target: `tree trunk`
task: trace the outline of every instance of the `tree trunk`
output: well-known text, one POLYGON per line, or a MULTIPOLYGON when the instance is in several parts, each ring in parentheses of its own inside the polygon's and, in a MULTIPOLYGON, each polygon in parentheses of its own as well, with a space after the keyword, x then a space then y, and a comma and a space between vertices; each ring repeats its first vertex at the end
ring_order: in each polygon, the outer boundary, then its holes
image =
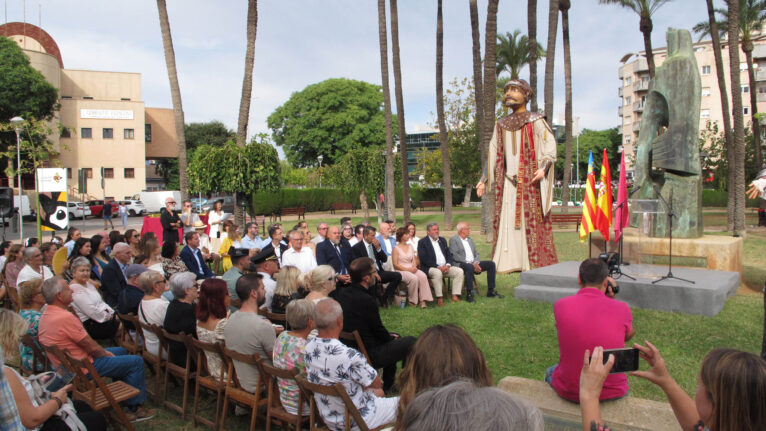
MULTIPOLYGON (((483 154, 487 154, 495 121, 496 93, 496 58, 497 22, 498 0, 488 0, 487 19, 485 29, 485 51, 483 76, 484 80, 483 85, 483 101, 484 141, 481 142, 481 150, 483 154)), ((495 200, 495 193, 487 187, 486 192, 488 209, 490 216, 494 214, 495 200)), ((490 218, 487 233, 487 240, 491 242, 494 238, 494 233, 492 225, 492 220, 490 218)))
POLYGON ((465 190, 464 197, 462 205, 464 207, 470 207, 471 193, 472 195, 473 188, 473 184, 466 184, 465 186, 465 190))
POLYGON ((757 118, 757 94, 756 90, 757 84, 755 78, 752 55, 753 45, 752 41, 749 40, 742 43, 742 49, 745 54, 748 68, 749 91, 750 99, 750 110, 752 126, 753 140, 755 154, 756 164, 759 170, 762 166, 762 157, 759 120, 757 118))
POLYGON ((745 149, 743 110, 741 92, 739 63, 738 37, 739 31, 739 1, 728 1, 728 33, 730 72, 734 137, 733 142, 733 158, 729 160, 729 169, 733 171, 733 180, 729 185, 728 193, 734 196, 734 236, 745 236, 745 189, 744 166, 744 147, 745 149))
POLYGON ((538 108, 537 101, 537 41, 536 36, 537 4, 537 0, 528 0, 528 29, 529 51, 529 69, 530 73, 529 80, 530 85, 533 90, 530 101, 530 112, 537 112, 538 108))
POLYGON ((653 28, 653 24, 650 16, 644 17, 642 16, 640 19, 640 30, 643 35, 646 55, 650 78, 653 79, 655 74, 655 65, 653 55, 651 40, 651 33, 653 28))
POLYGON ((550 0, 549 8, 548 27, 547 54, 546 52, 545 75, 544 100, 544 114, 548 122, 552 124, 554 112, 554 77, 555 55, 556 41, 558 22, 559 4, 558 0, 550 0))
POLYGON ((384 97, 385 127, 386 131, 385 180, 385 202, 387 202, 385 219, 390 220, 396 220, 395 205, 395 188, 394 165, 393 142, 392 119, 391 101, 389 85, 388 55, 387 40, 387 30, 385 4, 385 0, 378 0, 378 11, 379 37, 381 68, 382 86, 384 97))
POLYGON ((366 193, 363 189, 360 193, 360 205, 363 215, 363 220, 368 222, 369 218, 369 206, 366 193))
POLYGON ((439 138, 441 146, 443 174, 444 206, 444 226, 445 230, 452 230, 452 185, 448 137, 444 113, 443 70, 443 30, 442 7, 442 0, 437 0, 436 53, 436 99, 437 115, 439 130, 439 138))
POLYGON ((404 223, 410 222, 411 208, 409 204, 410 198, 408 163, 406 137, 405 117, 402 90, 402 80, 400 63, 399 44, 398 23, 397 0, 390 0, 391 29, 392 37, 392 52, 396 102, 397 106, 397 113, 400 147, 399 151, 401 155, 402 183, 403 215, 404 223))
MULTIPOLYGON (((488 147, 483 145, 484 141, 488 142, 490 138, 485 137, 487 133, 484 129, 483 108, 483 83, 478 11, 476 0, 469 0, 469 9, 472 39, 472 49, 473 71, 474 90, 476 109, 476 114, 475 118, 478 137, 478 144, 481 158, 486 164, 488 147)), ((481 197, 482 203, 481 233, 487 235, 491 225, 491 208, 489 198, 490 193, 488 192, 481 197)))
POLYGON ((187 199, 188 195, 187 163, 186 144, 184 130, 185 123, 180 88, 178 80, 174 51, 166 4, 166 0, 157 0, 157 4, 163 42, 164 53, 169 80, 173 107, 175 127, 177 137, 179 173, 179 186, 181 195, 183 200, 187 199))
MULTIPOLYGON (((722 53, 718 26, 715 17, 715 12, 712 0, 706 0, 708 12, 708 16, 711 36, 714 53, 722 110, 723 122, 727 154, 728 160, 733 160, 733 138, 729 105, 728 96, 726 88, 725 71, 723 67, 722 53)), ((729 194, 728 199, 727 213, 728 217, 728 230, 733 232, 734 226, 734 194, 729 194)), ((729 168, 728 173, 729 185, 732 181, 733 170, 729 168)))
POLYGON ((565 156, 561 198, 563 207, 563 212, 568 213, 569 193, 569 187, 572 171, 572 146, 573 122, 571 60, 569 30, 568 11, 571 5, 570 0, 558 0, 561 10, 564 61, 565 85, 565 156))

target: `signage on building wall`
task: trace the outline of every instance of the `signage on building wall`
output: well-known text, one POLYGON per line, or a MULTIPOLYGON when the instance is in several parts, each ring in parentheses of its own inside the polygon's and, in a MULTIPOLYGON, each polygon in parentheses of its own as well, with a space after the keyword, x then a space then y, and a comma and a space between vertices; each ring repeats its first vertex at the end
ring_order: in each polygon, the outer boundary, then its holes
POLYGON ((104 119, 127 120, 134 120, 134 114, 132 110, 116 110, 94 109, 81 109, 81 119, 104 119))

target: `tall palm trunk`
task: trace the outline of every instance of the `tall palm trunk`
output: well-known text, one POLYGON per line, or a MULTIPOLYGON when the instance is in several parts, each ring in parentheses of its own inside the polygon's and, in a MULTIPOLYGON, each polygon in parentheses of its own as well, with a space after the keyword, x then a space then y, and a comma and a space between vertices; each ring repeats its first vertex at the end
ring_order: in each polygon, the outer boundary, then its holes
POLYGON ((443 31, 442 8, 442 0, 438 0, 437 5, 436 55, 436 98, 437 114, 439 129, 439 136, 441 145, 443 174, 444 204, 444 224, 446 230, 452 230, 452 184, 449 151, 449 146, 446 125, 444 114, 443 69, 443 31))
POLYGON ((733 180, 729 185, 728 193, 734 195, 734 226, 733 235, 738 236, 745 236, 745 204, 744 153, 745 144, 744 135, 744 126, 740 79, 739 61, 738 39, 739 31, 739 1, 728 1, 728 34, 730 73, 734 135, 733 144, 733 157, 729 163, 729 169, 733 171, 733 180))
POLYGON ((640 30, 643 35, 647 62, 650 76, 650 80, 654 78, 655 70, 655 65, 653 55, 651 40, 651 33, 653 29, 653 24, 650 16, 640 16, 640 30))
MULTIPOLYGON (((478 144, 481 157, 481 160, 487 160, 488 145, 483 145, 484 141, 488 142, 490 138, 486 137, 487 133, 484 129, 483 98, 483 86, 481 54, 477 0, 469 0, 469 11, 471 27, 474 92, 476 108, 476 126, 478 138, 478 144)), ((487 235, 491 225, 491 207, 489 199, 490 192, 486 192, 482 197, 482 206, 481 233, 487 235)))
MULTIPOLYGON (((487 18, 485 29, 485 49, 483 79, 483 118, 485 134, 484 139, 481 143, 483 153, 487 155, 495 120, 496 92, 496 58, 497 22, 498 0, 488 0, 487 18)), ((489 211, 494 215, 495 199, 495 195, 491 190, 487 190, 486 194, 489 211)), ((487 230, 487 239, 491 242, 494 238, 494 232, 490 223, 487 230)))
MULTIPOLYGON (((251 102, 254 60, 254 54, 257 26, 257 0, 248 0, 247 31, 247 38, 245 64, 244 76, 243 80, 238 121, 237 138, 237 145, 242 146, 246 144, 251 102)), ((245 220, 243 207, 239 205, 239 197, 240 191, 235 194, 235 203, 234 216, 236 221, 240 226, 244 226, 245 220)))
POLYGON ((404 223, 410 222, 411 213, 409 183, 408 160, 407 153, 406 132, 402 88, 402 82, 400 62, 399 44, 398 23, 397 0, 390 0, 391 29, 392 37, 392 54, 394 71, 395 91, 397 110, 397 116, 399 133, 400 151, 402 163, 401 167, 402 171, 402 191, 403 213, 404 223))
POLYGON ((562 197, 563 211, 568 213, 569 193, 569 187, 572 171, 572 149, 573 121, 571 69, 571 61, 569 32, 568 11, 571 5, 570 0, 559 0, 559 5, 561 13, 564 60, 565 86, 565 156, 562 189, 562 197))
POLYGON ((169 79, 174 116, 175 128, 177 137, 179 173, 179 182, 182 199, 186 199, 188 195, 187 162, 186 145, 184 130, 185 123, 180 88, 178 80, 173 44, 165 0, 157 0, 157 4, 163 42, 165 60, 169 79))
MULTIPOLYGON (((725 140, 728 160, 733 160, 733 138, 728 97, 726 86, 725 71, 723 67, 722 53, 718 25, 715 16, 715 11, 712 0, 706 0, 707 6, 710 31, 714 53, 718 83, 722 108, 722 112, 725 140)), ((729 194, 727 210, 728 218, 728 230, 733 232, 734 226, 734 194, 729 194)), ((728 169, 728 176, 729 184, 733 183, 733 169, 728 169)))
POLYGON ((537 40, 536 36, 537 12, 537 0, 528 0, 528 30, 529 52, 529 69, 530 73, 529 80, 530 85, 533 90, 530 103, 530 110, 535 113, 538 109, 537 102, 537 40))
POLYGON ((555 55, 556 39, 558 23, 559 5, 559 0, 550 0, 549 6, 548 29, 548 34, 545 71, 544 104, 544 113, 548 122, 552 122, 554 105, 553 101, 554 87, 554 75, 555 55))
POLYGON ((388 220, 395 220, 395 192, 393 142, 392 119, 391 102, 389 84, 388 55, 387 40, 387 30, 385 4, 385 0, 378 0, 378 11, 379 37, 381 68, 382 85, 384 98, 384 103, 386 138, 385 173, 385 203, 387 201, 385 218, 388 220))
POLYGON ((749 38, 742 42, 742 50, 745 55, 748 68, 749 91, 750 99, 750 109, 753 137, 753 142, 755 153, 756 165, 759 170, 762 166, 762 157, 760 133, 760 127, 757 115, 757 98, 755 74, 753 64, 752 52, 753 50, 753 42, 749 38))

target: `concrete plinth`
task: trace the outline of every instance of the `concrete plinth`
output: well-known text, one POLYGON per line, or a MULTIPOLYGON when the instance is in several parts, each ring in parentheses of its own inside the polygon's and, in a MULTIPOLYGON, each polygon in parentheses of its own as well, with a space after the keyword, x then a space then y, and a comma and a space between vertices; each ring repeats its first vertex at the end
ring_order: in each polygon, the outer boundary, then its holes
MULTIPOLYGON (((714 271, 705 269, 674 267, 672 271, 674 276, 693 281, 694 284, 669 278, 655 284, 651 282, 667 274, 668 266, 633 264, 621 267, 624 273, 637 279, 635 281, 621 276, 618 281, 621 290, 616 298, 635 307, 708 316, 715 316, 721 311, 727 298, 736 293, 740 279, 739 273, 731 271, 714 271)), ((519 299, 542 301, 552 303, 561 298, 575 294, 579 288, 577 278, 580 262, 566 261, 553 265, 528 271, 521 272, 521 285, 515 288, 514 296, 519 299)))

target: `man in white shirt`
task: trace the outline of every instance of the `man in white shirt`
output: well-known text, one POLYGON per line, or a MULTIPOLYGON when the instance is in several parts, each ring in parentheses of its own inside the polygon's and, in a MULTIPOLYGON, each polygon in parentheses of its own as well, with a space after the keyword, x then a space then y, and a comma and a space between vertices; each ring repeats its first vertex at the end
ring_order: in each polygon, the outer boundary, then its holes
POLYGON ((393 248, 396 246, 395 238, 390 235, 391 231, 390 223, 384 222, 379 225, 379 233, 377 237, 381 245, 387 256, 391 256, 393 252, 393 248))
POLYGON ((241 240, 240 244, 241 248, 250 250, 251 257, 253 256, 258 252, 264 248, 271 241, 261 239, 258 235, 258 227, 257 223, 253 222, 248 222, 245 227, 245 234, 241 240))
POLYGON ((52 273, 43 263, 42 252, 36 247, 27 247, 23 250, 22 254, 25 265, 19 273, 16 281, 17 285, 23 282, 42 277, 43 281, 53 277, 52 273))
POLYGON ((259 308, 264 308, 271 311, 271 307, 272 301, 276 287, 276 282, 274 278, 274 275, 279 272, 279 264, 277 259, 273 252, 273 249, 263 251, 252 258, 252 261, 258 274, 262 276, 262 281, 265 291, 265 303, 259 308))
POLYGON ((354 235, 350 240, 349 238, 349 243, 352 247, 362 240, 363 236, 363 231, 365 226, 363 224, 359 224, 354 227, 354 235))
POLYGON ((296 230, 294 230, 289 233, 289 240, 290 248, 283 252, 282 259, 282 267, 290 265, 298 268, 303 273, 310 271, 317 266, 316 260, 313 251, 309 248, 302 247, 303 237, 303 232, 296 230))
POLYGON ((327 235, 328 227, 327 223, 321 222, 317 227, 317 231, 318 235, 313 238, 312 237, 311 243, 315 244, 316 245, 325 240, 327 235))
POLYGON ((179 216, 183 224, 183 233, 191 232, 195 230, 194 223, 202 224, 201 220, 198 214, 192 212, 193 206, 192 201, 187 199, 188 200, 183 201, 182 211, 179 216))
POLYGON ((198 247, 202 254, 203 258, 209 267, 217 267, 220 260, 220 255, 214 252, 211 244, 210 237, 205 232, 207 225, 199 220, 193 223, 193 230, 197 232, 199 240, 199 245, 198 247))
POLYGON ((494 261, 481 261, 478 252, 470 235, 470 228, 467 222, 461 222, 457 224, 457 235, 453 236, 449 241, 449 249, 452 255, 454 263, 463 269, 466 289, 475 293, 474 284, 474 276, 486 271, 488 288, 487 297, 495 297, 501 299, 505 296, 495 291, 496 267, 494 261))
MULTIPOLYGON (((418 256, 420 260, 420 269, 426 273, 433 286, 437 299, 437 306, 444 306, 442 289, 444 277, 452 278, 452 298, 453 302, 459 302, 459 297, 461 293, 464 281, 464 274, 461 268, 453 265, 453 259, 445 239, 439 236, 439 227, 437 223, 429 223, 427 226, 427 236, 418 241, 418 256)), ((468 290, 466 298, 466 302, 475 302, 472 292, 468 290)))

